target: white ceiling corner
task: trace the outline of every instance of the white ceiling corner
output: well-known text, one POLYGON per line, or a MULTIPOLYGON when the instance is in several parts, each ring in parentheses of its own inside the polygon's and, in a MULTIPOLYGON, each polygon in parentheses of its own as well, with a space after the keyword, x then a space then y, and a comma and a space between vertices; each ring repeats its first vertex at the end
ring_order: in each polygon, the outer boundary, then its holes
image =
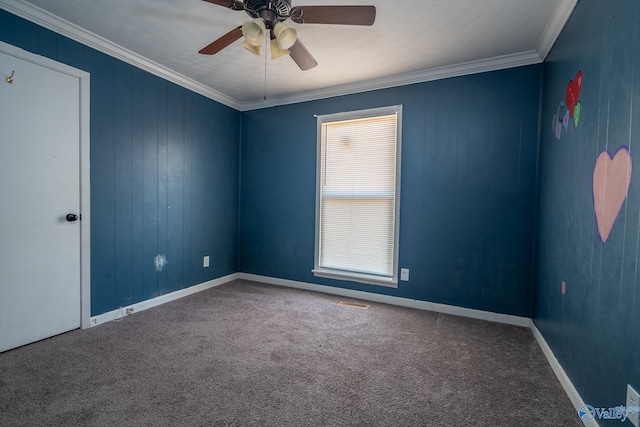
POLYGON ((569 19, 579 0, 565 0, 558 3, 545 30, 540 39, 537 51, 543 62, 551 50, 555 42, 569 19))
POLYGON ((538 63, 543 62, 579 0, 394 0, 292 0, 293 5, 354 4, 374 4, 378 10, 376 22, 372 27, 355 27, 328 25, 295 25, 299 35, 320 65, 303 73, 288 57, 268 62, 266 67, 263 59, 251 55, 235 43, 213 56, 198 55, 197 51, 248 18, 244 12, 233 11, 198 0, 111 0, 105 3, 87 0, 0 0, 0 8, 131 64, 237 110, 243 111, 311 100, 538 63), (264 101, 265 75, 268 97, 264 101))

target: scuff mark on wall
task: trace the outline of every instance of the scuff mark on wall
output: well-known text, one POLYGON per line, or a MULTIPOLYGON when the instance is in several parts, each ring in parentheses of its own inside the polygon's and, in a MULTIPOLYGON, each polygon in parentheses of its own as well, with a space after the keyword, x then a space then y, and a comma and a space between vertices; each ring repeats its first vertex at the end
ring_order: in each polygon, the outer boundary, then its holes
POLYGON ((165 255, 157 255, 154 259, 154 261, 155 267, 158 272, 162 271, 164 267, 168 262, 165 255))

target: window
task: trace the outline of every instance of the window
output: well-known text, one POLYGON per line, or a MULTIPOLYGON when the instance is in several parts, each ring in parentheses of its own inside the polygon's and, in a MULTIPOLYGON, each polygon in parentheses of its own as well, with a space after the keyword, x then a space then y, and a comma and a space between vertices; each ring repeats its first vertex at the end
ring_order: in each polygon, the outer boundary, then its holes
POLYGON ((374 109, 318 116, 318 138, 315 260, 313 273, 318 276, 396 287, 397 283, 399 191, 400 187, 401 105, 374 109))

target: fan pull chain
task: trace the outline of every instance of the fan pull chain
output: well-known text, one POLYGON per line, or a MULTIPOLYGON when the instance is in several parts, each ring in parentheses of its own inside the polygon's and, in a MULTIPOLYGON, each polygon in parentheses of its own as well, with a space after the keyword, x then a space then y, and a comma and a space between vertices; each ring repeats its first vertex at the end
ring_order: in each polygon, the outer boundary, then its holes
POLYGON ((267 42, 265 44, 265 50, 264 48, 265 54, 264 81, 264 96, 263 101, 264 99, 266 102, 267 97, 267 53, 269 46, 269 35, 268 31, 265 37, 267 38, 267 42))

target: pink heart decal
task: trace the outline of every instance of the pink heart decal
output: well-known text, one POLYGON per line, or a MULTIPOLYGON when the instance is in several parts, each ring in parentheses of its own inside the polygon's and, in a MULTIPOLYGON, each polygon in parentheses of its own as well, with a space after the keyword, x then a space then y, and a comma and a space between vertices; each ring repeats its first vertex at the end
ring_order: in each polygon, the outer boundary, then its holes
POLYGON ((574 110, 575 106, 578 102, 581 90, 583 77, 581 71, 578 71, 574 79, 569 82, 566 89, 566 104, 569 111, 570 118, 573 118, 574 110))
POLYGON ((632 168, 632 160, 627 147, 621 146, 612 158, 606 150, 601 152, 597 159, 593 173, 593 195, 595 215, 599 233, 602 243, 606 242, 628 193, 631 180, 632 168))

